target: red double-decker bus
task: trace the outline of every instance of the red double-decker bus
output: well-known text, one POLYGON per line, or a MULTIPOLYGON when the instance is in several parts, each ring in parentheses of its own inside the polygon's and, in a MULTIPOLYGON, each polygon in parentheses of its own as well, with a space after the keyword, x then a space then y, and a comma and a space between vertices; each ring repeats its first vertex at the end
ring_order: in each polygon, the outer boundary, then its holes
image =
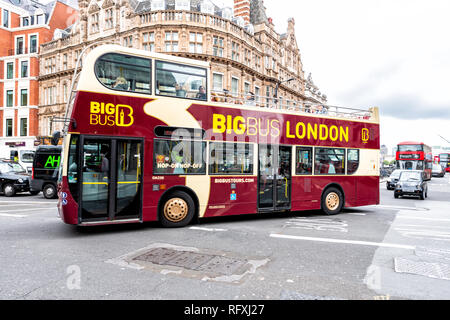
POLYGON ((450 153, 440 153, 439 156, 439 164, 443 167, 446 172, 450 172, 450 153))
POLYGON ((167 227, 185 226, 195 218, 274 212, 322 209, 327 214, 338 214, 343 208, 379 204, 379 121, 378 108, 363 110, 326 106, 282 105, 268 97, 244 96, 227 92, 211 92, 210 87, 211 72, 210 63, 105 44, 94 49, 83 59, 83 67, 79 77, 75 75, 76 93, 68 106, 64 131, 63 155, 59 181, 59 214, 65 223, 77 225, 86 225, 156 221, 167 227))
POLYGON ((403 142, 397 144, 396 161, 396 165, 397 169, 412 170, 422 170, 425 172, 427 181, 431 179, 432 171, 433 157, 432 152, 432 148, 425 144, 421 142, 414 142, 409 141, 403 142))

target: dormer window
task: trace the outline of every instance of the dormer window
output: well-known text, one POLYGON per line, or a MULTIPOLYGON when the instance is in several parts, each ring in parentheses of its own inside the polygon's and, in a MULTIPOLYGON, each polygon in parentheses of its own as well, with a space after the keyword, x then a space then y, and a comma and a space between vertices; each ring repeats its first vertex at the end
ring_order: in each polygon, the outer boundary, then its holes
POLYGON ((175 3, 175 10, 181 10, 190 11, 190 0, 176 0, 175 3))
POLYGON ((166 5, 165 0, 153 0, 151 4, 151 10, 154 11, 160 10, 164 10, 166 9, 166 5))
POLYGON ((36 24, 39 25, 43 25, 45 22, 44 15, 42 14, 38 15, 36 17, 36 24))
POLYGON ((233 10, 231 8, 227 7, 222 9, 222 13, 221 14, 222 18, 230 20, 232 19, 233 10))
POLYGON ((22 25, 23 27, 31 25, 30 24, 30 17, 23 17, 22 20, 22 25))
POLYGON ((212 2, 208 0, 204 0, 200 5, 200 11, 203 13, 214 15, 214 6, 212 2))

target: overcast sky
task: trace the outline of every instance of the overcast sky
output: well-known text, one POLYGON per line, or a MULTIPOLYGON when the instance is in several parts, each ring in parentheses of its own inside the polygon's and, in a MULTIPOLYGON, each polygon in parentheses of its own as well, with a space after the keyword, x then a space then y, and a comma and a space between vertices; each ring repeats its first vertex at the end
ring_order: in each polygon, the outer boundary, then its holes
MULTIPOLYGON (((444 0, 285 0, 264 0, 268 17, 272 17, 277 31, 281 34, 287 30, 287 18, 294 17, 296 24, 296 36, 301 54, 305 73, 312 73, 313 80, 323 93, 327 94, 329 103, 342 106, 357 107, 379 106, 381 115, 381 143, 387 145, 390 150, 398 141, 419 140, 430 145, 450 146, 438 134, 450 140, 450 0, 444 0)), ((215 0, 232 6, 232 0, 215 0)))

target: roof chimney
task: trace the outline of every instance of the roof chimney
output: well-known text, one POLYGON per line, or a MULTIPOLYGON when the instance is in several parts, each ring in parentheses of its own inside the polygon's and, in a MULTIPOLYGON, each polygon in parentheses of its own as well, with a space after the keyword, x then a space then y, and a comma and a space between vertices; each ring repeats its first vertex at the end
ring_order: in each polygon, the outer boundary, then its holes
POLYGON ((244 20, 246 25, 250 23, 250 0, 234 0, 234 16, 237 17, 242 17, 244 20))

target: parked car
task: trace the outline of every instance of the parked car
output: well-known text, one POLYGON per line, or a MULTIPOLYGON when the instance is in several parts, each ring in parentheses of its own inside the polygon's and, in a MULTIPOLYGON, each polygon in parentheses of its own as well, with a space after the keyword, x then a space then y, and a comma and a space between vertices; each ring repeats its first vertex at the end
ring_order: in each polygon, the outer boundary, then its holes
POLYGON ((395 187, 394 195, 395 199, 405 195, 412 196, 418 196, 423 201, 427 196, 428 190, 428 186, 426 180, 425 181, 426 176, 424 171, 416 170, 402 170, 398 181, 395 187))
POLYGON ((432 171, 432 177, 443 177, 445 176, 445 172, 444 168, 441 165, 437 164, 433 164, 432 171))
POLYGON ((401 172, 403 170, 397 169, 393 171, 386 182, 386 186, 387 190, 394 190, 398 180, 401 172))
POLYGON ((52 199, 57 197, 57 183, 62 150, 61 146, 48 146, 38 146, 34 158, 32 171, 31 188, 32 192, 36 193, 36 194, 42 191, 45 198, 52 199))
POLYGON ((30 175, 26 171, 19 163, 9 160, 0 160, 0 181, 1 191, 5 196, 10 197, 14 196, 17 192, 29 192, 32 194, 36 194, 30 191, 30 175))

